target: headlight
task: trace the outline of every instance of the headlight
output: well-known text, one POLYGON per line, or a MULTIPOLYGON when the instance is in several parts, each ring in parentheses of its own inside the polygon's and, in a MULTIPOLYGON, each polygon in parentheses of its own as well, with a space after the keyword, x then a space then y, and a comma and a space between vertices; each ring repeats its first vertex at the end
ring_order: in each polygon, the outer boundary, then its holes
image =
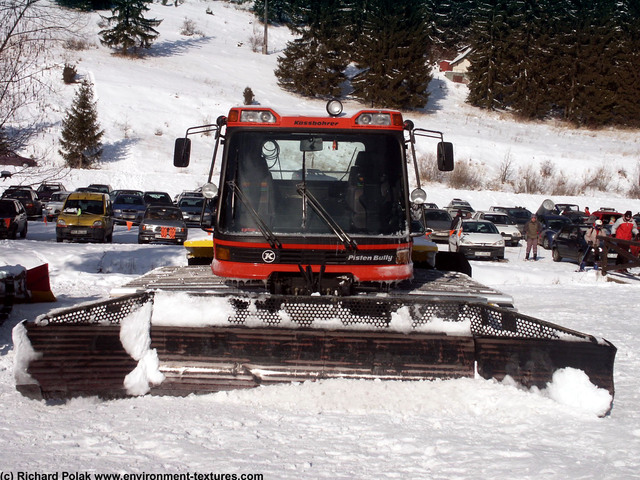
POLYGON ((504 246, 505 244, 504 240, 502 239, 493 243, 494 246, 504 246))
POLYGON ((464 236, 463 235, 460 239, 460 243, 469 245, 470 244, 474 243, 469 240, 469 239, 464 236))
POLYGON ((113 209, 114 213, 120 213, 123 211, 120 209, 114 209, 114 211, 113 209))
POLYGON ((96 228, 102 228, 103 226, 103 221, 101 220, 96 220, 95 222, 94 220, 93 227, 96 228))
POLYGON ((57 226, 66 226, 66 222, 62 219, 58 219, 57 222, 57 226))

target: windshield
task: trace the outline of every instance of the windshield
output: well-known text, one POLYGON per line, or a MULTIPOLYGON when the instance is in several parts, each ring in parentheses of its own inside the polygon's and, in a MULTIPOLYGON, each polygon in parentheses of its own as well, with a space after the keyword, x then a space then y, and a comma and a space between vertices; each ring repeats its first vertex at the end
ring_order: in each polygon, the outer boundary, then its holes
POLYGON ((493 223, 497 225, 513 225, 513 223, 509 218, 507 215, 488 214, 484 214, 484 219, 493 223))
POLYGON ((273 233, 311 233, 331 234, 331 228, 310 205, 304 205, 298 186, 305 184, 308 193, 312 195, 337 225, 347 233, 375 235, 407 232, 407 220, 403 174, 403 146, 398 137, 386 133, 366 134, 344 134, 321 132, 312 135, 296 133, 251 131, 237 133, 228 139, 226 171, 222 174, 222 206, 220 216, 220 230, 226 232, 260 233, 252 209, 273 233), (240 190, 241 195, 231 187, 232 182, 240 190))
POLYGON ((89 200, 71 199, 67 199, 64 205, 64 213, 74 214, 80 214, 85 213, 98 215, 102 215, 104 211, 103 202, 98 200, 89 200))
POLYGON ((157 208, 159 209, 152 208, 148 208, 145 214, 145 219, 160 220, 183 220, 182 213, 178 208, 157 208))
POLYGON ((468 233, 499 233, 499 232, 494 224, 490 222, 479 222, 467 221, 463 223, 463 232, 468 233))

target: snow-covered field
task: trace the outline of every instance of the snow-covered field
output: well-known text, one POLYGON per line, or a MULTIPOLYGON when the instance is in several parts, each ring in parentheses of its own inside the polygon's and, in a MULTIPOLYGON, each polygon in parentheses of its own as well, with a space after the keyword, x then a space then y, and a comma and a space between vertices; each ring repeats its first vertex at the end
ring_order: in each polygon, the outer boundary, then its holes
MULTIPOLYGON (((30 221, 27 240, 0 240, 0 265, 48 263, 57 304, 18 305, 0 328, 0 473, 3 479, 42 479, 41 474, 86 473, 73 480, 90 480, 102 473, 141 474, 198 473, 278 479, 567 478, 639 478, 640 465, 640 363, 638 314, 640 281, 625 284, 609 282, 594 272, 576 273, 574 263, 553 263, 550 253, 541 249, 539 262, 523 262, 523 247, 507 247, 507 262, 472 262, 475 279, 513 296, 517 308, 524 313, 607 339, 618 347, 615 371, 616 395, 612 414, 600 419, 590 402, 594 393, 576 377, 561 378, 545 391, 525 391, 511 384, 474 379, 411 383, 351 381, 341 380, 279 386, 185 398, 143 397, 113 401, 84 398, 57 405, 28 400, 15 391, 13 375, 15 356, 10 332, 18 322, 55 308, 107 297, 110 290, 156 267, 187 263, 182 247, 137 245, 135 230, 117 226, 112 245, 56 244, 54 224, 30 221)), ((242 90, 250 85, 260 103, 299 112, 323 112, 323 102, 294 97, 279 90, 272 72, 279 52, 290 35, 285 29, 270 29, 270 56, 253 53, 248 45, 254 29, 252 16, 227 3, 187 0, 177 8, 153 3, 149 16, 162 18, 161 37, 145 59, 133 61, 114 56, 89 34, 91 50, 61 53, 60 70, 64 62, 77 62, 79 73, 95 82, 100 120, 105 131, 105 156, 99 170, 64 173, 63 181, 70 189, 92 183, 109 183, 115 188, 138 188, 168 191, 171 195, 201 185, 210 159, 209 138, 194 141, 194 163, 185 171, 175 171, 171 162, 173 141, 189 126, 209 122, 242 100, 242 90), (185 18, 193 19, 205 37, 183 37, 178 32, 185 18), (204 14, 209 6, 215 15, 204 14)), ((440 129, 455 146, 458 159, 470 159, 494 171, 508 154, 520 166, 550 160, 576 178, 606 163, 631 174, 640 160, 637 131, 582 131, 545 124, 520 124, 464 105, 465 87, 437 78, 432 84, 432 101, 425 112, 408 114, 420 127, 440 129)), ((452 191, 437 185, 428 185, 429 200, 444 205, 453 197, 466 197, 477 210, 496 204, 521 205, 536 210, 543 197, 491 191, 452 191)), ((616 194, 599 194, 591 198, 559 197, 557 201, 640 211, 640 200, 623 198, 616 194)), ((74 86, 59 86, 59 104, 50 117, 58 121, 73 97, 74 86)), ((45 150, 60 134, 56 123, 37 146, 45 150)), ((61 162, 53 152, 42 172, 43 177, 61 162)), ((41 178, 15 176, 8 183, 37 183, 41 178)), ((360 106, 347 101, 346 110, 353 113, 360 106)), ((192 228, 190 238, 204 234, 192 228)))

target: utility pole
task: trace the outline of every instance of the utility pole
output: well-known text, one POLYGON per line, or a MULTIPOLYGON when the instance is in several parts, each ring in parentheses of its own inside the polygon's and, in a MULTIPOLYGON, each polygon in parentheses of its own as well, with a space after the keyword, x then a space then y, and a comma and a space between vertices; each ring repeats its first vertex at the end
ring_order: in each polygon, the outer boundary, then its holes
POLYGON ((264 35, 263 54, 266 55, 268 54, 268 0, 265 0, 264 9, 264 35))

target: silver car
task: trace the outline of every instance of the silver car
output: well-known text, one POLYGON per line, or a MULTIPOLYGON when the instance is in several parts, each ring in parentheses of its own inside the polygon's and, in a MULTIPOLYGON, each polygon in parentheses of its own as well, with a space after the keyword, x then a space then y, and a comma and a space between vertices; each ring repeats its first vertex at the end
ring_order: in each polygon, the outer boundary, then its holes
POLYGON ((181 245, 187 239, 188 233, 188 229, 183 217, 182 212, 178 207, 162 205, 152 205, 146 208, 142 221, 139 226, 138 241, 139 244, 155 242, 160 243, 173 243, 181 245))
POLYGON ((56 219, 62 208, 67 197, 69 196, 70 192, 66 191, 58 191, 51 194, 50 200, 45 203, 43 210, 44 215, 47 221, 51 221, 56 219))

